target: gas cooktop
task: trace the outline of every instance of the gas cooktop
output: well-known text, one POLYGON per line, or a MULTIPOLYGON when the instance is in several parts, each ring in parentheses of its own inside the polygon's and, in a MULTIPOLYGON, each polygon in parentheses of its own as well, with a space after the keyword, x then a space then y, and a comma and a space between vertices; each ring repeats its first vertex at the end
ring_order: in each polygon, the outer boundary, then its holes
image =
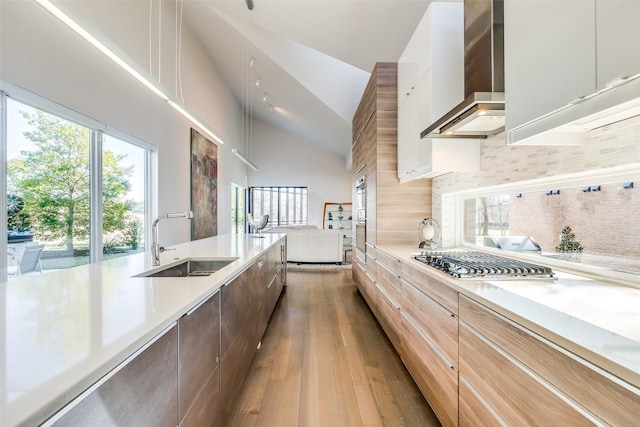
POLYGON ((510 280, 525 279, 529 280, 546 279, 555 279, 553 271, 547 267, 483 252, 460 249, 451 249, 449 250, 430 250, 417 252, 412 255, 416 260, 444 272, 457 279, 496 280, 510 280))

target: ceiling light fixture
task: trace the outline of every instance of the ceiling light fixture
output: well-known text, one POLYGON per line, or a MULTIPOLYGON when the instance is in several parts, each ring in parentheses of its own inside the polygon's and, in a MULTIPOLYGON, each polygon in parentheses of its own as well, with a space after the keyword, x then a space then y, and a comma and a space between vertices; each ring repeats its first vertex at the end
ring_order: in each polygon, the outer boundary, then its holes
POLYGON ((259 87, 261 84, 261 79, 262 78, 258 77, 255 83, 255 86, 259 87))
POLYGON ((244 163, 255 171, 259 170, 258 169, 256 165, 254 164, 241 153, 235 148, 234 148, 230 151, 244 163))
POLYGON ((265 93, 262 99, 263 99, 264 102, 267 102, 268 98, 268 94, 266 93, 265 93))
POLYGON ((56 7, 48 0, 34 0, 72 30, 84 39, 150 90, 161 99, 166 102, 183 116, 211 137, 221 144, 224 144, 223 139, 219 136, 192 113, 188 111, 186 107, 182 105, 164 90, 145 76, 145 72, 136 70, 134 65, 128 62, 124 53, 119 54, 113 51, 118 50, 115 46, 111 48, 108 47, 61 10, 56 7))

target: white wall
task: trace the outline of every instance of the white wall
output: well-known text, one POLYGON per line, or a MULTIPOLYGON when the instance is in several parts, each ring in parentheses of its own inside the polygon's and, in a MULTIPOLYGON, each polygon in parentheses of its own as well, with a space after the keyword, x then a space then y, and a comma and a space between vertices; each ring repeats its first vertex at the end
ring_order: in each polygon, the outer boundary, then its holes
POLYGON ((309 193, 309 223, 322 227, 323 208, 325 202, 351 202, 351 173, 345 169, 345 158, 323 149, 309 142, 275 128, 255 119, 252 123, 252 143, 246 149, 247 155, 258 168, 258 172, 249 169, 249 186, 307 186, 309 193))
MULTIPOLYGON (((113 128, 157 146, 157 166, 159 171, 154 205, 160 213, 189 209, 190 201, 190 123, 171 108, 34 2, 28 1, 0 1, 0 78, 93 118, 105 124, 108 131, 113 128)), ((168 89, 222 136, 226 143, 218 146, 219 167, 218 186, 218 234, 229 233, 230 186, 231 182, 246 184, 246 168, 231 153, 231 148, 240 146, 242 111, 240 105, 224 82, 221 75, 200 45, 196 43, 187 28, 182 29, 181 55, 182 91, 177 91, 177 38, 174 1, 163 2, 161 31, 162 37, 158 38, 157 2, 152 21, 155 28, 149 29, 149 1, 90 1, 63 2, 64 7, 82 25, 100 33, 127 55, 143 70, 168 89)), ((160 226, 160 239, 165 246, 190 240, 189 222, 177 220, 160 226)))

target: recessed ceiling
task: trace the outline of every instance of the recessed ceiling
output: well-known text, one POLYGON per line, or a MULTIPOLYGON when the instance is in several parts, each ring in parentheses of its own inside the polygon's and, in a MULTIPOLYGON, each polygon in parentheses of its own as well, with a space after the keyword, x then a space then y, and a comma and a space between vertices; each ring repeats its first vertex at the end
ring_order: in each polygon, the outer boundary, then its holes
POLYGON ((208 1, 185 1, 183 5, 184 20, 208 52, 238 99, 251 116, 325 148, 339 155, 345 155, 351 150, 351 122, 375 62, 397 62, 430 2, 421 0, 254 0, 254 9, 250 12, 244 0, 208 1), (254 86, 259 77, 261 86, 254 86), (254 58, 252 67, 249 66, 250 58, 254 58))

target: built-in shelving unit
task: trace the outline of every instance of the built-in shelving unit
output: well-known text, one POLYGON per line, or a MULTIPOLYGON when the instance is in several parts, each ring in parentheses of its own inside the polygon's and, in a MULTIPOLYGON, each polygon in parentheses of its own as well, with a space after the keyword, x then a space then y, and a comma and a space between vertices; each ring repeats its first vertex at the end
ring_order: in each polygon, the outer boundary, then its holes
POLYGON ((352 213, 352 202, 325 202, 323 216, 323 229, 333 229, 342 230, 343 232, 344 245, 351 245, 352 213))

